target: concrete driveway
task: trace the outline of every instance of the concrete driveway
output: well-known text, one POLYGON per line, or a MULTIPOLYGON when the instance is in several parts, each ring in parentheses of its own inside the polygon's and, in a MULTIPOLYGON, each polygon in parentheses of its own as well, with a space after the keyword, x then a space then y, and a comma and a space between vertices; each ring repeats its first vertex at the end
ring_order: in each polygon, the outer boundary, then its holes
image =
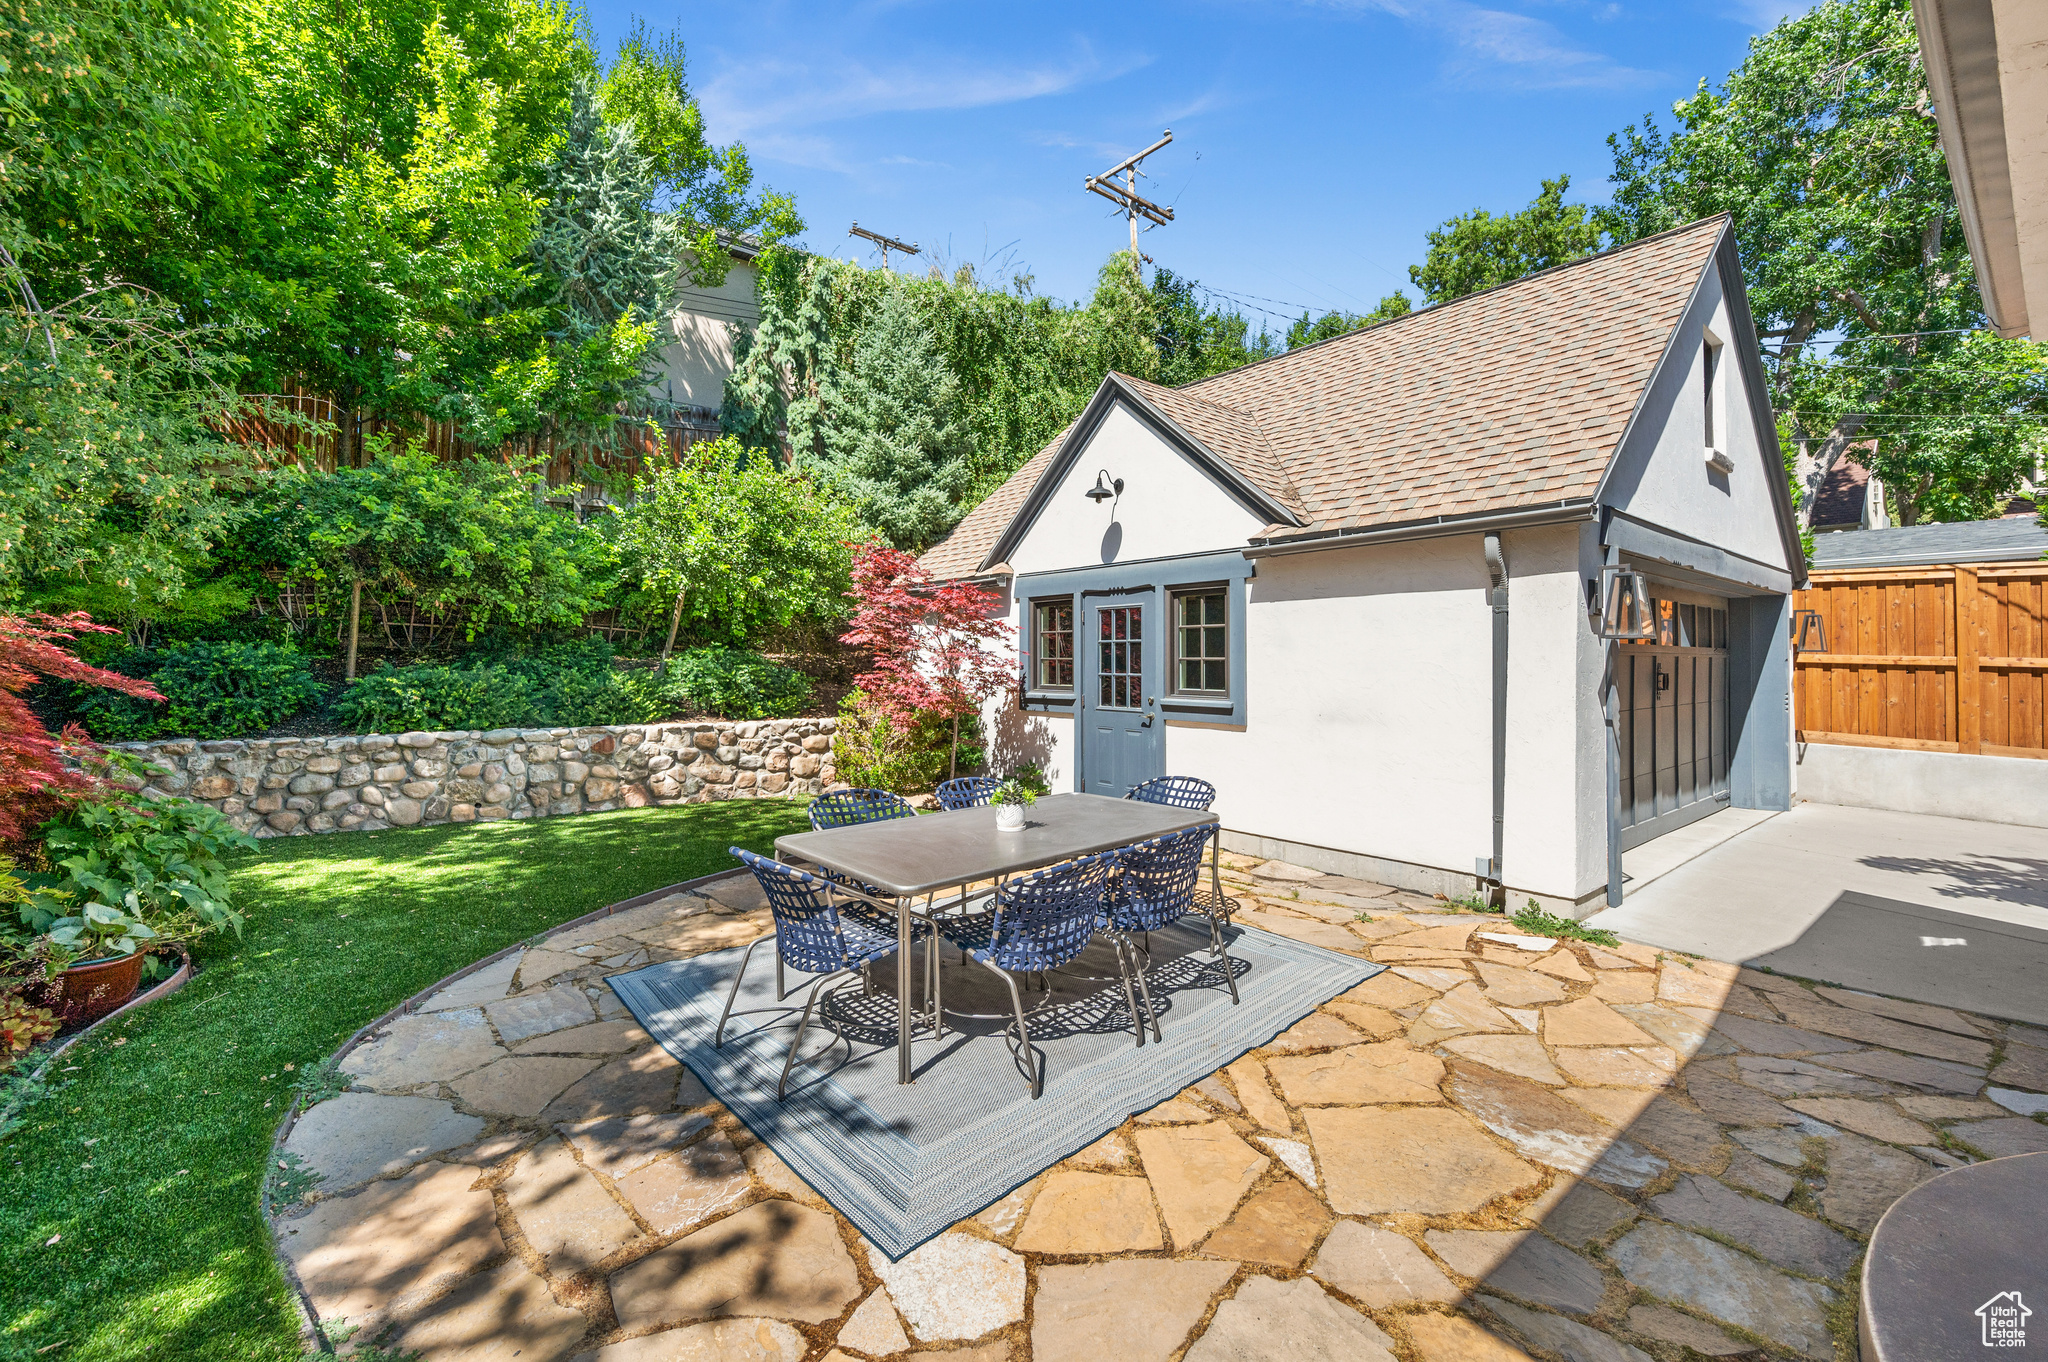
POLYGON ((1666 855, 1646 883, 1629 891, 1624 904, 1589 919, 1628 938, 1716 959, 1918 1000, 2048 1024, 2048 848, 2044 829, 1804 802, 1784 814, 1760 820, 1750 815, 1726 825, 1734 834, 1716 842, 1714 834, 1727 813, 1694 826, 1698 853, 1674 865, 1666 855))

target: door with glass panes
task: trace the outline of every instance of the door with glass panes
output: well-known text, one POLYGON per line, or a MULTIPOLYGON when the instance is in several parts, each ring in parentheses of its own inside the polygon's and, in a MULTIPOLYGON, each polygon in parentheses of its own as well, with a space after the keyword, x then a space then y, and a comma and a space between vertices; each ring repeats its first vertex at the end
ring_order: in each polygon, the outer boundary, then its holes
POLYGON ((1652 586, 1657 640, 1621 643, 1616 647, 1617 732, 1620 760, 1620 808, 1623 848, 1630 848, 1729 806, 1729 706, 1726 599, 1652 586))
POLYGON ((1080 667, 1078 694, 1081 726, 1081 789, 1087 793, 1121 797, 1142 782, 1164 773, 1164 729, 1157 712, 1160 645, 1152 591, 1083 597, 1083 638, 1076 650, 1080 667))

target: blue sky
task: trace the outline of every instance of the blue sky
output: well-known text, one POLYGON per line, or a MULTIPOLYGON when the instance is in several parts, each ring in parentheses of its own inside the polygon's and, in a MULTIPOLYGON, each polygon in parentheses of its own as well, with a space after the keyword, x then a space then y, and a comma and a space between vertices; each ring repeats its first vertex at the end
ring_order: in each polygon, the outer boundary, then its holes
POLYGON ((1506 211, 1529 201, 1543 176, 1570 173, 1575 199, 1606 197, 1607 135, 1739 64, 1748 40, 1789 8, 1778 0, 1332 0, 1209 0, 1038 5, 717 3, 665 8, 639 0, 595 0, 590 17, 608 45, 635 14, 682 35, 713 139, 746 143, 762 181, 795 194, 811 249, 874 262, 868 245, 845 236, 852 221, 934 248, 948 266, 968 261, 998 280, 1028 271, 1040 293, 1085 297, 1104 258, 1126 241, 1125 224, 1082 180, 1173 130, 1141 192, 1177 207, 1177 219, 1140 242, 1158 262, 1278 315, 1333 308, 1360 311, 1406 281, 1428 227, 1476 205, 1506 211))

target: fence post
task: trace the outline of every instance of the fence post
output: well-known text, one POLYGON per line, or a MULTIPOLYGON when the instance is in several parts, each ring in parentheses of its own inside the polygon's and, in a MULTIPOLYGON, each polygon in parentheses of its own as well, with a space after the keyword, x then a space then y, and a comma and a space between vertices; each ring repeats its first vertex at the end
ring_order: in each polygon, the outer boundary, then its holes
POLYGON ((1981 749, 1981 687, 1979 677, 1978 578, 1975 567, 1957 566, 1954 570, 1954 626, 1957 657, 1956 680, 1956 736, 1960 753, 1978 753, 1981 749))

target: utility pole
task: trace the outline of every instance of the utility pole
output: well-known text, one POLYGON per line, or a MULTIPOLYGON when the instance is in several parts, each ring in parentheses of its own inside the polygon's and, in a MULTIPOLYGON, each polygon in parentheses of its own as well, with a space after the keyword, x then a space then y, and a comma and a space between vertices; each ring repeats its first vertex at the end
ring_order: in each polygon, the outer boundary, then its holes
POLYGON ((878 245, 882 251, 882 269, 888 270, 888 253, 892 249, 914 256, 920 253, 920 247, 914 243, 908 243, 859 227, 856 220, 850 228, 849 235, 870 240, 878 245))
POLYGON ((1135 269, 1144 257, 1138 248, 1138 219, 1142 216, 1155 225, 1164 225, 1174 219, 1174 209, 1155 204, 1138 195, 1135 189, 1136 179, 1144 175, 1138 164, 1173 141, 1170 129, 1164 131, 1160 141, 1106 171, 1086 178, 1083 188, 1107 198, 1123 210, 1129 225, 1130 245, 1135 269), (1122 184, 1116 181, 1118 174, 1124 176, 1122 184))

